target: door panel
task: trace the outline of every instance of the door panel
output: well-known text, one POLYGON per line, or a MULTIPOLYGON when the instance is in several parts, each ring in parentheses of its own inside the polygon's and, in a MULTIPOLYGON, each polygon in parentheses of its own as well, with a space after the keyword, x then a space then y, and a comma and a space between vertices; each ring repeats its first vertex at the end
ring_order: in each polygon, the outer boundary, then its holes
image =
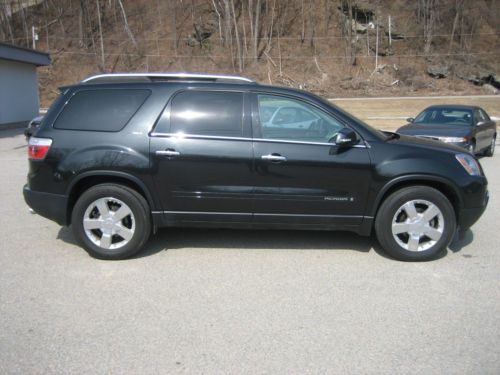
POLYGON ((476 125, 476 135, 477 145, 478 145, 477 149, 480 150, 484 149, 490 146, 492 137, 494 136, 495 128, 494 122, 490 119, 488 115, 481 110, 475 110, 475 119, 477 119, 477 122, 483 122, 483 124, 479 126, 476 125))
POLYGON ((366 148, 353 148, 337 153, 337 147, 325 145, 314 145, 265 142, 255 142, 256 168, 254 209, 257 222, 270 222, 293 223, 298 221, 307 224, 357 225, 362 222, 371 175, 369 154, 366 148), (279 155, 287 160, 279 162, 262 159, 266 155, 279 155))
POLYGON ((152 137, 151 142, 151 150, 157 190, 160 194, 165 212, 172 217, 196 221, 204 220, 239 221, 251 221, 253 184, 252 177, 252 163, 253 153, 251 140, 203 139, 186 137, 182 138, 171 136, 169 137, 152 137), (155 151, 164 151, 171 150, 180 153, 176 156, 157 155, 155 151))
POLYGON ((371 179, 371 164, 368 150, 363 143, 349 149, 342 149, 328 142, 344 125, 334 117, 305 102, 288 97, 255 94, 252 98, 253 122, 255 138, 254 143, 255 167, 256 171, 255 184, 254 223, 280 223, 337 226, 355 226, 362 222, 371 179), (297 120, 292 118, 281 124, 280 128, 271 127, 265 122, 261 123, 260 116, 266 117, 272 107, 276 111, 281 107, 294 107, 309 111, 316 119, 307 128, 299 129, 295 126, 297 120))
POLYGON ((150 149, 156 187, 162 201, 165 219, 169 222, 219 222, 250 223, 252 216, 253 171, 253 149, 249 116, 245 116, 245 94, 240 92, 186 90, 176 94, 165 110, 166 114, 161 116, 162 121, 169 122, 161 124, 162 133, 153 132, 150 141, 150 149))

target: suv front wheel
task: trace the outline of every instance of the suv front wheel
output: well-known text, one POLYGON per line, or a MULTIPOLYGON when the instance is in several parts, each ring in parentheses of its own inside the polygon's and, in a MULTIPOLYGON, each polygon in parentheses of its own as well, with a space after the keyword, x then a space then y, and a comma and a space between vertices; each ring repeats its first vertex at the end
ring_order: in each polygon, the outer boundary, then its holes
POLYGON ((401 189, 390 195, 381 205, 375 221, 375 228, 378 240, 386 252, 397 259, 407 261, 421 261, 436 258, 449 244, 456 230, 456 220, 454 210, 448 199, 436 189, 424 186, 414 186, 401 189))
POLYGON ((80 196, 75 205, 72 214, 72 228, 75 237, 93 257, 112 260, 127 258, 141 250, 149 238, 151 227, 148 205, 144 197, 134 190, 119 184, 101 184, 88 189, 80 196))

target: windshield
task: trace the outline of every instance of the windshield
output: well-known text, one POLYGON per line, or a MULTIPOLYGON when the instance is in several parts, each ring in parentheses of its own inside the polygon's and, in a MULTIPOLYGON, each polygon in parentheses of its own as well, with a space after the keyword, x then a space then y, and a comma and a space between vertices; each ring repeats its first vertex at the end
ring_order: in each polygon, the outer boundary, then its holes
POLYGON ((472 126, 472 111, 470 110, 459 109, 441 108, 431 108, 425 110, 418 115, 413 122, 414 124, 425 125, 437 125, 435 124, 443 125, 466 126, 472 126))

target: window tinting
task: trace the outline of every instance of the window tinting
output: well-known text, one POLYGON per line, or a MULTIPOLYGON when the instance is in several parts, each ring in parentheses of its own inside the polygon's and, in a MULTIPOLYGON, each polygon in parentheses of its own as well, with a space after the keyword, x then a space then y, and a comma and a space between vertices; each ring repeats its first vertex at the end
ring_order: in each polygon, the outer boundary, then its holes
POLYGON ((313 106, 300 101, 277 96, 265 95, 258 95, 261 137, 265 139, 288 140, 296 141, 325 143, 330 141, 336 135, 343 125, 334 118, 313 106))
POLYGON ((171 123, 171 132, 175 133, 180 132, 187 134, 218 136, 242 137, 243 94, 235 92, 216 92, 186 91, 180 93, 175 96, 172 102, 170 119, 171 123))
POLYGON ((149 95, 150 90, 128 89, 104 89, 102 90, 85 90, 77 92, 70 100, 56 120, 54 127, 59 129, 76 130, 84 130, 114 132, 122 129, 141 106, 149 95))

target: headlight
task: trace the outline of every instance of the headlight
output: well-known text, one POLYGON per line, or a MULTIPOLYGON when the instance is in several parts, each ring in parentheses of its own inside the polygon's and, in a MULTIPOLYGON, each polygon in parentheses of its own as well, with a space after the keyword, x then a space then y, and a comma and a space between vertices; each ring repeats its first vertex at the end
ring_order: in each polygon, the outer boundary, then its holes
POLYGON ((456 154, 455 156, 457 160, 463 167, 466 170, 469 175, 473 176, 477 176, 481 175, 481 171, 478 163, 473 156, 472 156, 468 154, 456 154))
POLYGON ((468 141, 467 138, 463 137, 438 137, 439 140, 443 142, 450 143, 465 143, 468 141))

